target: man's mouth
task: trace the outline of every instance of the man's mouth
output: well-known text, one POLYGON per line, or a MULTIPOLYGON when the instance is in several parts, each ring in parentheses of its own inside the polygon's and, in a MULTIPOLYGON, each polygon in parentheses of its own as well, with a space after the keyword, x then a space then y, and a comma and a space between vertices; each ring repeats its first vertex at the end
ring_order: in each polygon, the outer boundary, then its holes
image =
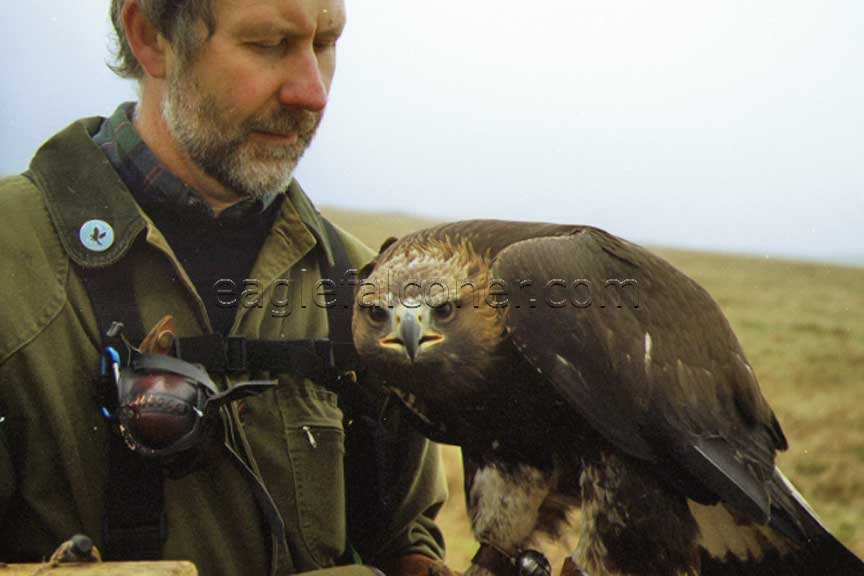
POLYGON ((251 135, 259 140, 273 144, 288 145, 296 144, 299 138, 297 131, 291 131, 283 133, 279 132, 274 132, 263 130, 254 130, 251 135))

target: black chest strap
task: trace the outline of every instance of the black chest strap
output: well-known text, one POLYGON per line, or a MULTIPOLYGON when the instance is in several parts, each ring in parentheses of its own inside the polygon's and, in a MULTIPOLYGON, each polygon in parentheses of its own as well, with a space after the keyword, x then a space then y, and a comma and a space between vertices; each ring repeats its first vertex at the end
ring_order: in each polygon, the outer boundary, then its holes
MULTIPOLYGON (((129 450, 118 433, 110 433, 108 449, 108 483, 105 489, 105 511, 103 516, 102 537, 103 556, 108 560, 148 560, 161 558, 163 545, 167 535, 164 508, 163 473, 158 464, 141 457, 129 450)), ((123 322, 123 334, 130 342, 140 342, 144 336, 144 329, 134 301, 134 295, 130 272, 124 269, 126 263, 122 262, 114 266, 105 268, 77 269, 88 293, 102 338, 103 361, 99 378, 99 401, 109 426, 114 427, 113 417, 117 402, 114 375, 104 359, 108 357, 107 347, 123 354, 126 348, 119 336, 110 330, 113 322, 123 322)))
POLYGON ((335 305, 328 309, 329 338, 331 344, 329 352, 331 365, 337 367, 331 382, 339 393, 339 402, 345 416, 345 460, 346 512, 348 543, 344 563, 362 562, 362 554, 373 546, 375 539, 389 516, 394 469, 393 462, 397 456, 393 434, 385 427, 384 412, 386 401, 368 385, 356 385, 360 369, 352 334, 352 322, 355 286, 360 280, 357 269, 352 269, 343 244, 338 238, 338 233, 328 221, 324 220, 333 253, 335 265, 332 269, 326 262, 322 263, 322 277, 334 280, 337 294, 335 305))
MULTIPOLYGON (((322 275, 334 281, 337 294, 335 305, 328 308, 328 331, 331 348, 330 352, 332 365, 338 368, 342 372, 358 369, 356 350, 354 346, 352 331, 352 321, 354 298, 354 285, 359 281, 357 269, 352 268, 343 242, 339 239, 338 232, 328 220, 322 218, 325 227, 329 238, 335 264, 331 268, 325 258, 322 258, 322 275)), ((336 374, 337 379, 341 378, 344 374, 336 374)))

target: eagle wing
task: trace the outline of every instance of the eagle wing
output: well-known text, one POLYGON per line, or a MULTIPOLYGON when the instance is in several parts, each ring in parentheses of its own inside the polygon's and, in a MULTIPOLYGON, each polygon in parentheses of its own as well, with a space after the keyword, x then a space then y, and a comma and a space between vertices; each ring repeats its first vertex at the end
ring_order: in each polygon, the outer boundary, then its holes
POLYGON ((582 419, 619 449, 636 458, 655 464, 655 469, 689 497, 709 504, 721 499, 752 520, 762 523, 772 514, 770 488, 776 449, 786 449, 786 442, 776 418, 760 392, 753 372, 730 326, 716 302, 701 287, 660 257, 597 229, 580 226, 569 234, 535 237, 515 242, 496 254, 491 269, 496 278, 532 281, 530 289, 519 288, 519 306, 508 305, 506 324, 515 347, 582 419), (568 287, 580 280, 572 291, 554 285, 547 291, 546 282, 562 279, 568 287), (571 298, 561 308, 548 305, 545 295, 557 306, 567 296, 571 298), (634 281, 624 288, 609 279, 634 281), (533 308, 526 297, 528 290, 536 299, 533 308))

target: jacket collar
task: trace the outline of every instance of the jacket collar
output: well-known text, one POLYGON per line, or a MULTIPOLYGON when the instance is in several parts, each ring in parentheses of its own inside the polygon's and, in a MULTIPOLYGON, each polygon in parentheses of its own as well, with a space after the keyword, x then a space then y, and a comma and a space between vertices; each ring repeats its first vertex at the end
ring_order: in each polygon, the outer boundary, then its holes
POLYGON ((87 267, 103 267, 117 263, 130 248, 135 239, 146 227, 146 223, 131 194, 111 165, 108 159, 89 137, 101 126, 102 118, 92 117, 73 123, 42 146, 31 161, 29 175, 43 192, 48 211, 64 248, 75 263, 87 267), (114 238, 106 237, 99 251, 88 248, 94 244, 86 240, 96 227, 103 232, 107 232, 102 224, 86 224, 100 222, 111 226, 114 238))
POLYGON ((309 228, 324 251, 328 261, 331 266, 335 265, 335 261, 329 236, 323 222, 323 218, 305 193, 294 178, 287 191, 288 199, 284 204, 295 209, 304 225, 309 228))
MULTIPOLYGON (((151 225, 107 158, 90 137, 99 129, 104 119, 100 117, 90 117, 73 123, 49 140, 39 149, 31 162, 28 175, 44 193, 47 209, 65 250, 74 263, 84 267, 103 267, 113 265, 123 258, 137 237, 151 225), (102 244, 94 244, 94 234, 108 233, 102 239, 102 244)), ((293 180, 287 192, 289 202, 283 203, 282 215, 293 211, 321 245, 332 266, 333 260, 332 249, 320 215, 297 182, 293 180)))

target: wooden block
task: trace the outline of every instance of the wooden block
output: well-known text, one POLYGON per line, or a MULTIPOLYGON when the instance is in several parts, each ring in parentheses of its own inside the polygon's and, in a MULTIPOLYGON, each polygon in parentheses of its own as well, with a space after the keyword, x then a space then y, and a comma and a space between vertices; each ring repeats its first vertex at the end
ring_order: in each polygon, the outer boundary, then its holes
POLYGON ((6 564, 0 563, 0 576, 147 576, 199 576, 194 564, 189 562, 161 561, 159 562, 103 562, 93 563, 63 564, 53 567, 48 564, 6 564))

